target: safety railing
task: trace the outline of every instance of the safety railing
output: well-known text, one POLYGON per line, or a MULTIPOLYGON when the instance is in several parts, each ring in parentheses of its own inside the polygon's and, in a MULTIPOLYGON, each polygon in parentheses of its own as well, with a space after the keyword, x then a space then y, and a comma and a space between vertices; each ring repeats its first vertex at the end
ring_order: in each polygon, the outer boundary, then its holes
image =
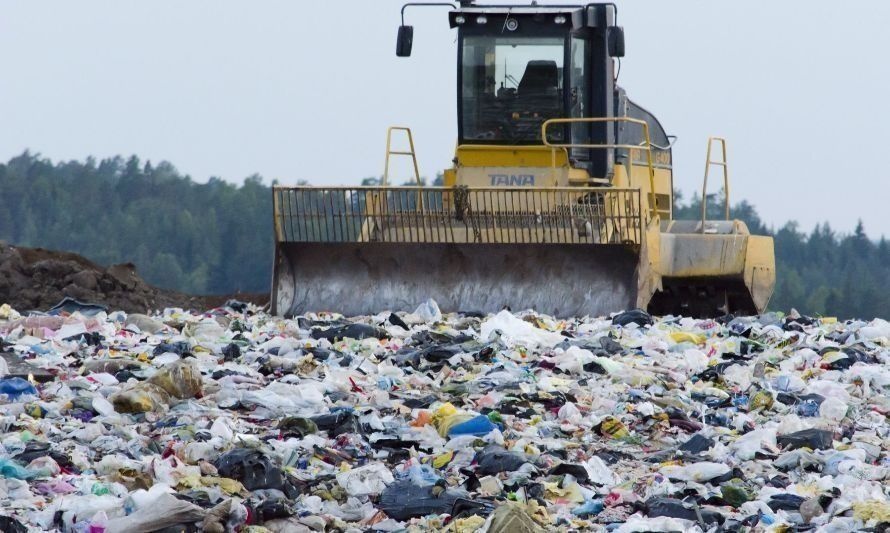
POLYGON ((386 242, 409 243, 543 243, 566 244, 640 244, 643 234, 643 220, 639 189, 565 187, 541 189, 524 188, 406 187, 275 187, 273 191, 276 235, 278 242, 386 242))
POLYGON ((726 142, 725 138, 719 137, 709 137, 707 145, 707 150, 702 195, 701 220, 701 232, 705 234, 705 225, 707 218, 707 203, 708 198, 707 191, 709 173, 711 166, 719 166, 723 168, 724 188, 725 216, 725 220, 730 220, 729 185, 728 164, 726 142), (715 161, 711 158, 713 142, 719 142, 721 145, 722 159, 719 161, 715 161))
POLYGON ((655 190, 655 175, 652 154, 652 144, 649 132, 649 127, 646 121, 629 117, 591 117, 587 118, 561 118, 549 119, 542 124, 542 139, 544 145, 551 148, 552 158, 552 166, 555 172, 557 157, 557 150, 562 149, 568 150, 575 149, 615 149, 642 150, 646 152, 650 191, 650 216, 654 218, 658 217, 655 190), (596 143, 592 144, 580 143, 552 143, 548 141, 547 130, 551 125, 567 124, 571 125, 582 123, 602 123, 605 122, 625 122, 640 125, 643 129, 643 145, 608 143, 596 143))

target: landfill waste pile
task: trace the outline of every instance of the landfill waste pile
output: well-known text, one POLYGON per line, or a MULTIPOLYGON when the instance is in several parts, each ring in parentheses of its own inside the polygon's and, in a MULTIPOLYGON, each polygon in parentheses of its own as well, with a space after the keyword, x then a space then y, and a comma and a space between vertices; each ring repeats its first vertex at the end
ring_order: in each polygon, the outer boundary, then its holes
MULTIPOLYGON (((74 253, 6 245, 0 241, 0 303, 6 303, 21 311, 36 309, 47 310, 66 298, 97 303, 114 310, 143 313, 170 307, 196 308, 201 309, 223 304, 228 298, 224 296, 193 296, 151 286, 142 280, 132 263, 119 264, 104 268, 74 253)), ((268 295, 238 294, 239 299, 259 303, 266 301, 268 295)))
POLYGON ((347 318, 334 314, 311 314, 288 320, 270 316, 254 305, 235 301, 203 313, 172 308, 152 316, 73 305, 57 314, 23 316, 8 304, 0 308, 0 531, 149 532, 447 531, 505 533, 551 531, 887 531, 890 526, 890 365, 890 323, 836 320, 781 314, 701 320, 631 311, 608 317, 559 320, 534 313, 443 314, 432 300, 411 311, 347 318))

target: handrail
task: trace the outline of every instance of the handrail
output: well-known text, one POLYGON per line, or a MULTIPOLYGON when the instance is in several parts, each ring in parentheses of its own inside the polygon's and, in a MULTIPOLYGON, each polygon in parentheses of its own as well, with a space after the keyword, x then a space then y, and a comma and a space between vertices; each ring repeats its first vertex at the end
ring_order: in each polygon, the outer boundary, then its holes
POLYGON ((393 186, 336 186, 320 185, 316 186, 310 185, 274 185, 272 190, 281 191, 291 190, 326 191, 349 190, 365 190, 396 191, 404 190, 409 191, 453 191, 460 188, 467 188, 474 191, 505 191, 512 192, 527 191, 584 193, 597 192, 631 192, 639 189, 631 187, 592 187, 581 189, 572 186, 556 187, 517 187, 495 186, 472 187, 458 186, 419 186, 415 185, 393 186))
POLYGON ((388 180, 389 161, 391 155, 403 155, 412 157, 415 176, 418 186, 423 186, 419 174, 419 169, 416 156, 412 133, 410 128, 401 126, 392 126, 387 129, 386 151, 385 162, 385 167, 382 182, 382 186, 387 186, 388 180), (410 151, 391 151, 391 137, 393 131, 406 131, 409 143, 410 151))
POLYGON ((651 143, 651 146, 659 150, 668 150, 672 149, 678 138, 676 135, 667 135, 668 143, 667 145, 659 145, 655 143, 651 143))
POLYGON ((612 149, 645 150, 647 155, 647 165, 649 173, 651 212, 652 218, 658 218, 655 190, 655 177, 652 156, 652 145, 647 121, 630 117, 588 117, 586 118, 557 118, 546 120, 542 125, 542 140, 544 145, 550 147, 552 152, 552 167, 555 172, 556 164, 556 148, 562 148, 567 150, 576 148, 587 149, 612 149), (626 122, 640 125, 643 129, 645 144, 638 145, 624 144, 587 144, 565 143, 549 143, 547 136, 547 127, 553 124, 598 123, 602 122, 626 122))
POLYGON ((710 167, 714 165, 723 167, 724 181, 725 203, 725 220, 730 220, 729 186, 728 167, 726 144, 726 139, 721 137, 709 137, 708 139, 704 177, 702 195, 702 210, 701 233, 705 233, 705 224, 707 217, 707 186, 710 167), (722 149, 722 161, 711 161, 711 155, 712 145, 714 141, 720 141, 722 149))
POLYGON ((274 188, 274 209, 277 242, 365 242, 446 243, 627 244, 639 245, 643 242, 646 214, 641 208, 641 188, 579 187, 542 188, 530 187, 357 187, 328 187, 294 186, 274 188))

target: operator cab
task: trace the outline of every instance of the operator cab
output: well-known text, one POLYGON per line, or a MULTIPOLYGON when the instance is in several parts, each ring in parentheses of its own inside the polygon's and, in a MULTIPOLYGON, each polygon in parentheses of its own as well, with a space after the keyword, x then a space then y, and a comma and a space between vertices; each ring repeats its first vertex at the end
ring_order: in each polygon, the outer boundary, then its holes
MULTIPOLYGON (((451 16, 452 24, 457 24, 459 49, 458 88, 458 127, 460 142, 471 144, 535 144, 541 142, 541 126, 546 119, 565 117, 567 91, 565 61, 568 30, 565 15, 559 15, 560 24, 554 22, 555 16, 513 16, 486 14, 473 15, 457 12, 451 16)), ((562 141, 562 131, 554 131, 553 140, 562 141)))
MULTIPOLYGON (((600 118, 623 117, 638 118, 647 122, 653 151, 661 164, 670 165, 670 141, 655 117, 628 99, 624 91, 615 84, 615 61, 624 55, 624 31, 616 24, 617 7, 611 3, 564 6, 513 5, 485 6, 464 0, 460 7, 449 12, 449 25, 457 31, 457 108, 458 146, 542 146, 542 126, 545 121, 556 118, 600 118)), ((547 143, 563 145, 646 145, 642 129, 638 124, 614 121, 547 125, 547 143)), ((586 170, 591 177, 611 178, 615 163, 641 162, 626 150, 576 147, 569 150, 572 167, 586 170)), ((410 55, 414 28, 404 25, 400 28, 397 52, 400 56, 410 55)))

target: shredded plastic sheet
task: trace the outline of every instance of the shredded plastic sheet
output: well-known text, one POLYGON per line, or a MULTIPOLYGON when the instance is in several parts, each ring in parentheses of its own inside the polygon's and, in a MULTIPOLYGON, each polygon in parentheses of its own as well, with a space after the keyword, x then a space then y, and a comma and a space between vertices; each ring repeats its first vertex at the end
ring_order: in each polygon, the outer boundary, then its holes
POLYGON ((528 311, 480 316, 443 313, 433 300, 413 308, 351 318, 326 313, 281 320, 241 302, 201 313, 170 309, 151 316, 90 309, 88 315, 60 310, 56 316, 27 316, 0 304, 0 529, 11 531, 235 531, 449 531, 453 532, 588 531, 885 530, 890 522, 890 424, 890 328, 884 320, 846 322, 784 314, 702 320, 685 317, 652 317, 638 310, 613 316, 557 319, 528 311))

